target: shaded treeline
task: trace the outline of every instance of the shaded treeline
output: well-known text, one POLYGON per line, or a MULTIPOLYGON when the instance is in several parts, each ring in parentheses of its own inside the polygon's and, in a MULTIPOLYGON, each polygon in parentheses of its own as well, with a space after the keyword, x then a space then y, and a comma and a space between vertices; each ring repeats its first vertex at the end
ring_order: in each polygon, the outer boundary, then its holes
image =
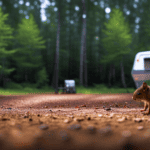
POLYGON ((22 83, 27 82, 36 84, 36 86, 40 88, 46 84, 56 86, 58 77, 58 85, 63 84, 64 79, 75 79, 77 84, 88 86, 92 86, 93 83, 100 84, 105 84, 110 87, 114 86, 125 87, 135 87, 131 74, 135 54, 140 51, 145 51, 149 50, 150 27, 149 24, 149 10, 150 2, 141 1, 136 3, 134 0, 121 0, 108 1, 94 0, 49 0, 50 4, 45 10, 47 19, 47 22, 42 22, 40 16, 40 8, 41 2, 38 0, 34 1, 30 0, 24 0, 22 4, 14 0, 1 0, 2 2, 0 16, 9 15, 5 21, 0 17, 0 22, 5 22, 0 27, 0 67, 0 79, 1 87, 5 87, 5 83, 11 80, 12 82, 22 83), (108 6, 112 9, 108 19, 105 10, 108 6), (137 33, 135 32, 136 28, 136 25, 141 25, 137 33), (137 17, 141 17, 139 23, 136 22, 137 17), (30 2, 30 6, 25 6, 26 2, 30 2), (125 14, 130 9, 130 15, 125 14), (30 19, 25 19, 28 15, 30 19), (4 29, 8 24, 10 26, 4 29), (136 4, 138 8, 134 8, 136 4), (10 38, 11 35, 14 38, 10 38))

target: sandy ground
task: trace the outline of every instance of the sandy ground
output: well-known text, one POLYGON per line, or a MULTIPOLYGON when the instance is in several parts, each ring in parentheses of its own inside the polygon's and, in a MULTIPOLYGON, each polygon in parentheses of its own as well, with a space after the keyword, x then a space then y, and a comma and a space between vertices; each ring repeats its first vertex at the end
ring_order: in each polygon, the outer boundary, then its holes
POLYGON ((0 95, 0 150, 8 150, 6 149, 15 150, 55 150, 59 149, 66 150, 86 150, 90 149, 95 150, 126 150, 130 149, 135 150, 150 150, 150 115, 143 115, 140 111, 143 107, 143 103, 136 102, 132 100, 132 94, 61 94, 48 94, 35 94, 8 96, 4 96, 0 95))

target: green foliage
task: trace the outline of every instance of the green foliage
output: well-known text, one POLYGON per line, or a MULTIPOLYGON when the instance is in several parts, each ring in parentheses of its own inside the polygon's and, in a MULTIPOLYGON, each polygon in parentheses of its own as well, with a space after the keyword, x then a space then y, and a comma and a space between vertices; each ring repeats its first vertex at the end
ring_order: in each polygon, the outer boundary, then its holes
POLYGON ((110 15, 110 21, 109 19, 108 23, 104 23, 105 27, 106 25, 106 30, 102 30, 102 31, 105 35, 105 36, 102 41, 107 55, 103 57, 104 58, 100 61, 103 63, 117 62, 121 61, 123 55, 128 54, 130 52, 130 48, 128 47, 131 42, 132 38, 131 34, 129 34, 129 27, 127 23, 126 23, 124 19, 123 14, 119 9, 113 9, 110 15))
POLYGON ((36 88, 36 84, 34 84, 23 82, 25 83, 21 83, 21 84, 23 87, 24 88, 28 87, 35 88, 36 88))
POLYGON ((42 68, 43 64, 42 57, 41 53, 43 52, 40 50, 45 48, 45 42, 40 35, 40 31, 37 26, 35 22, 32 14, 31 13, 29 19, 23 18, 21 23, 18 26, 17 33, 15 36, 15 38, 18 42, 18 53, 15 55, 14 55, 13 59, 16 63, 17 67, 16 80, 17 78, 21 79, 21 77, 18 77, 19 75, 26 74, 28 79, 28 81, 32 81, 32 78, 34 78, 34 75, 38 72, 39 68, 42 68))
POLYGON ((24 90, 30 92, 34 91, 33 90, 33 89, 29 87, 25 87, 24 90))
POLYGON ((37 73, 37 79, 36 77, 37 81, 37 88, 40 88, 46 85, 47 85, 47 84, 49 81, 46 71, 45 67, 37 73))
POLYGON ((79 85, 79 79, 77 78, 75 78, 75 84, 78 85, 79 85))
POLYGON ((106 85, 102 84, 94 84, 93 82, 94 87, 97 88, 102 88, 102 89, 106 88, 106 85))
MULTIPOLYGON (((29 13, 35 14, 35 19, 40 28, 41 34, 47 42, 45 45, 48 46, 41 52, 38 48, 34 48, 36 41, 31 33, 35 33, 30 27, 26 29, 30 31, 25 30, 26 28, 22 26, 23 32, 20 29, 20 37, 12 44, 14 48, 18 46, 19 52, 13 55, 8 51, 4 51, 7 49, 12 49, 9 43, 5 43, 12 39, 5 39, 4 42, 0 42, 0 45, 7 44, 4 50, 1 46, 0 47, 0 57, 8 54, 15 62, 10 61, 8 67, 4 64, 5 66, 2 65, 3 60, 4 59, 0 58, 0 66, 5 69, 14 67, 17 70, 12 73, 13 77, 15 76, 16 81, 20 81, 24 80, 26 72, 28 72, 28 79, 35 80, 35 75, 39 70, 45 66, 48 72, 49 77, 51 80, 53 75, 54 69, 54 54, 56 50, 57 26, 58 18, 57 14, 54 10, 55 6, 51 6, 46 8, 46 15, 47 19, 48 19, 46 23, 41 22, 40 17, 39 5, 35 5, 33 0, 29 7, 20 5, 16 9, 13 4, 15 0, 11 0, 6 2, 6 0, 2 0, 3 2, 3 10, 8 13, 9 11, 9 18, 7 21, 10 25, 14 27, 18 26, 18 21, 24 18, 25 21, 29 21, 29 19, 25 19, 25 14, 20 12, 19 10, 27 11, 29 15, 29 13), (44 61, 43 65, 41 62, 41 54, 44 61), (32 6, 37 9, 31 9, 32 6), (28 71, 24 71, 27 69, 28 71)), ((107 78, 109 69, 108 66, 112 63, 116 63, 116 65, 119 65, 119 60, 123 54, 118 52, 119 49, 126 53, 126 49, 123 50, 124 47, 118 43, 123 35, 118 33, 124 29, 115 29, 119 24, 115 25, 114 21, 112 21, 114 30, 115 31, 106 29, 110 31, 111 37, 115 37, 115 39, 112 43, 106 40, 105 48, 102 42, 103 35, 102 33, 102 29, 105 29, 103 24, 106 20, 104 8, 101 8, 100 5, 95 5, 93 1, 87 1, 86 6, 87 11, 86 12, 88 17, 87 20, 87 32, 86 37, 87 41, 86 43, 88 67, 88 85, 93 83, 107 83, 108 78, 107 78), (95 35, 99 37, 97 41, 95 38, 95 35), (98 61, 103 58, 102 62, 98 61), (118 34, 121 37, 117 38, 118 34), (102 69, 99 68, 103 65, 102 69), (111 50, 106 49, 107 47, 111 50)), ((60 4, 58 0, 55 2, 61 6, 61 23, 59 55, 59 72, 60 74, 59 79, 74 78, 79 78, 80 49, 81 36, 82 24, 82 15, 83 11, 81 3, 81 0, 70 1, 70 4, 65 0, 60 4), (73 11, 76 5, 80 7, 79 11, 73 11), (74 24, 69 24, 72 19, 74 20, 74 24), (68 57, 64 57, 68 55, 68 57)), ((125 75, 132 80, 130 70, 130 66, 133 66, 134 57, 137 52, 142 51, 148 50, 149 40, 148 36, 150 32, 143 30, 150 27, 148 21, 145 27, 144 26, 145 25, 144 20, 149 21, 148 17, 149 8, 148 1, 143 3, 142 0, 139 4, 137 10, 133 6, 133 1, 120 1, 117 0, 113 1, 106 1, 104 5, 109 5, 112 9, 118 1, 119 8, 123 9, 125 5, 130 9, 130 15, 124 15, 127 23, 129 20, 131 31, 133 35, 131 51, 133 58, 126 56, 126 60, 123 61, 124 65, 125 75), (135 20, 137 16, 141 18, 140 19, 138 33, 134 33, 135 25, 135 20), (142 13, 141 10, 145 10, 142 13)), ((118 83, 122 83, 120 81, 120 67, 116 67, 116 78, 118 83)), ((8 33, 6 32, 0 32, 0 38, 2 33, 8 33)), ((103 37, 109 37, 104 32, 105 36, 103 37)), ((2 22, 0 22, 0 26, 2 26, 2 22)), ((30 25, 26 22, 26 26, 30 25)), ((113 17, 112 13, 110 19, 113 17)), ((127 82, 129 78, 126 78, 127 82)), ((2 17, 0 15, 0 20, 2 17)), ((127 52, 129 49, 127 47, 127 52)))
MULTIPOLYGON (((8 85, 6 89, 0 88, 0 94, 6 95, 13 94, 17 95, 21 93, 21 94, 30 93, 40 93, 38 92, 43 93, 54 92, 54 89, 48 86, 45 86, 40 89, 33 88, 31 84, 29 83, 24 83, 25 87, 23 89, 21 85, 13 82, 9 82, 9 87, 8 85)), ((103 84, 93 84, 95 85, 94 87, 90 87, 86 88, 82 86, 76 86, 76 90, 78 93, 89 94, 101 94, 108 93, 106 94, 113 93, 126 93, 126 89, 117 87, 115 88, 108 88, 103 84)), ((128 88, 129 92, 132 93, 136 90, 132 88, 128 88)))
POLYGON ((1 69, 0 67, 0 71, 2 71, 4 75, 5 73, 6 77, 8 75, 12 72, 16 70, 15 68, 7 69, 3 68, 1 69))
POLYGON ((34 21, 33 16, 34 15, 30 14, 30 18, 28 19, 24 18, 23 20, 22 18, 22 23, 18 25, 18 35, 17 33, 16 38, 20 44, 27 48, 29 47, 32 48, 41 49, 45 48, 45 41, 41 39, 43 38, 38 35, 40 35, 40 31, 34 21))
POLYGON ((5 88, 14 89, 23 89, 23 87, 21 85, 14 82, 7 82, 5 86, 5 88))
POLYGON ((13 30, 9 25, 5 24, 6 19, 7 21, 8 14, 6 14, 4 15, 0 6, 0 34, 1 32, 0 37, 1 37, 0 40, 0 47, 2 48, 7 46, 7 39, 13 39, 13 38, 12 34, 13 30))
POLYGON ((147 84, 148 85, 150 86, 150 80, 148 80, 145 81, 147 84))
POLYGON ((8 76, 6 75, 8 75, 16 69, 14 68, 8 68, 8 66, 6 64, 7 60, 6 58, 13 54, 17 52, 17 50, 13 49, 15 50, 6 50, 6 47, 10 44, 8 44, 12 38, 13 40, 14 38, 12 34, 13 34, 13 29, 9 26, 11 25, 8 25, 4 22, 7 21, 8 14, 3 14, 1 7, 0 8, 0 64, 1 62, 0 66, 0 70, 1 74, 8 76))

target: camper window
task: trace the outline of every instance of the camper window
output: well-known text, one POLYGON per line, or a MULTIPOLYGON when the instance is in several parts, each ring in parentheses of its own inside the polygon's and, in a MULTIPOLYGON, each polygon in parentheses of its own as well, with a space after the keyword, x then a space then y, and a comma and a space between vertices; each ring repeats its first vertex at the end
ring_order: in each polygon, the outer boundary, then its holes
POLYGON ((145 70, 150 70, 150 58, 145 58, 144 61, 144 66, 145 70))

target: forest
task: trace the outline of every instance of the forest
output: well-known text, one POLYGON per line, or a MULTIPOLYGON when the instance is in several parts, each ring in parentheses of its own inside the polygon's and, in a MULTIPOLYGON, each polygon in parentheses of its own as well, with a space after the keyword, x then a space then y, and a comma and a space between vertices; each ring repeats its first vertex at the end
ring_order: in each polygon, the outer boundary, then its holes
POLYGON ((150 12, 150 1, 146 0, 65 0, 46 0, 50 3, 45 9, 46 22, 41 20, 41 5, 44 0, 0 0, 0 87, 5 88, 11 84, 15 86, 16 85, 32 84, 41 89, 44 85, 56 88, 62 84, 63 85, 65 79, 71 79, 75 80, 77 85, 86 87, 93 86, 96 84, 103 84, 110 88, 111 87, 115 87, 126 88, 131 87, 135 88, 135 85, 131 73, 135 56, 138 52, 150 50, 150 12), (110 8, 110 13, 106 13, 106 9, 110 8))

